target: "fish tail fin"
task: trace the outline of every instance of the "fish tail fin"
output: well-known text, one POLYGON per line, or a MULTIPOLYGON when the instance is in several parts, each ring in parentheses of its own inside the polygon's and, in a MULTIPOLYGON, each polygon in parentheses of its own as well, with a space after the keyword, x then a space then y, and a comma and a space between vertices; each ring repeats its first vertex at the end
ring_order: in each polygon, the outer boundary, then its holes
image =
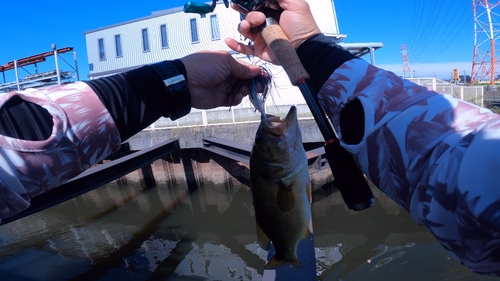
POLYGON ((285 266, 293 266, 297 268, 302 268, 302 266, 300 262, 297 257, 287 259, 283 260, 278 259, 276 256, 273 256, 269 262, 265 265, 264 269, 276 269, 285 266))

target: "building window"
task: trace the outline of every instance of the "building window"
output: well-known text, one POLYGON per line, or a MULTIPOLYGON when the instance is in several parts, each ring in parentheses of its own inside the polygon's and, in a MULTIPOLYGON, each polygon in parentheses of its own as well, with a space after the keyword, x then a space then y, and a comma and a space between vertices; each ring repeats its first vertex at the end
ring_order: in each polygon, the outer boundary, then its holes
POLYGON ((146 52, 150 51, 149 43, 148 32, 147 28, 143 29, 142 30, 142 39, 143 51, 146 52))
POLYGON ((119 34, 115 35, 115 45, 116 57, 121 57, 123 56, 122 51, 122 47, 121 36, 122 35, 119 34))
POLYGON ((210 16, 211 28, 211 32, 212 38, 213 40, 220 39, 220 35, 218 22, 217 15, 212 15, 210 16))
POLYGON ((104 45, 104 40, 103 38, 99 38, 98 40, 98 44, 99 58, 101 61, 106 60, 105 50, 104 45))
POLYGON ((89 63, 89 71, 93 71, 94 70, 94 66, 93 63, 89 63))
POLYGON ((161 45, 162 48, 167 48, 169 47, 168 40, 167 28, 166 24, 162 24, 164 25, 160 25, 160 29, 161 45))
POLYGON ((196 43, 199 42, 198 31, 197 26, 197 22, 196 18, 191 18, 190 21, 191 33, 192 43, 196 43))

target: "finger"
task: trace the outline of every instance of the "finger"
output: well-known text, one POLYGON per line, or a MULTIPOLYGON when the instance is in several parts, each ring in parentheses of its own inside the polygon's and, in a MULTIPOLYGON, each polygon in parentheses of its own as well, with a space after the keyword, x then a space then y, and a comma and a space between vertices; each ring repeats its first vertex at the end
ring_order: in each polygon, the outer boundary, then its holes
POLYGON ((278 3, 282 9, 287 10, 291 10, 300 11, 298 10, 306 11, 308 6, 308 4, 306 1, 302 0, 277 0, 278 3))
POLYGON ((257 33, 252 32, 252 27, 248 21, 244 20, 240 22, 237 27, 238 32, 245 37, 253 41, 255 41, 257 35, 260 35, 257 33))
POLYGON ((244 44, 237 41, 231 38, 226 38, 225 41, 228 47, 234 51, 247 55, 252 55, 254 54, 254 50, 253 46, 244 44))
POLYGON ((249 45, 235 41, 235 40, 230 38, 226 38, 226 43, 230 49, 239 53, 251 56, 257 56, 262 59, 266 61, 271 62, 275 64, 279 64, 279 62, 274 54, 275 53, 270 52, 267 50, 262 51, 262 53, 255 53, 255 50, 253 45, 249 45))
POLYGON ((251 12, 246 15, 245 21, 249 23, 250 27, 250 29, 253 28, 257 27, 261 25, 265 22, 266 18, 266 16, 261 12, 253 11, 255 12, 251 12))
POLYGON ((235 78, 239 79, 243 79, 245 80, 250 79, 262 74, 262 70, 259 66, 244 62, 243 61, 231 60, 231 71, 230 69, 231 74, 230 75, 235 78))
POLYGON ((231 8, 242 14, 246 14, 249 12, 240 6, 236 4, 232 3, 231 4, 231 8))
POLYGON ((244 94, 240 93, 242 92, 237 92, 232 98, 228 100, 226 105, 224 106, 235 106, 239 104, 240 104, 244 97, 244 94))

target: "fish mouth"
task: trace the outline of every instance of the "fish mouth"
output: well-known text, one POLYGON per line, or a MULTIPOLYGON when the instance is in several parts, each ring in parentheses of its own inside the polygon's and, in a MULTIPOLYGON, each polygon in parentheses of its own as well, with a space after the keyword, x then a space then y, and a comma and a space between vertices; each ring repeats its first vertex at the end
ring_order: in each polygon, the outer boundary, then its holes
POLYGON ((298 125, 297 114, 297 108, 292 105, 286 116, 282 119, 278 116, 273 115, 269 114, 262 115, 261 119, 261 123, 264 129, 270 133, 275 136, 280 136, 284 135, 289 128, 294 127, 298 125))

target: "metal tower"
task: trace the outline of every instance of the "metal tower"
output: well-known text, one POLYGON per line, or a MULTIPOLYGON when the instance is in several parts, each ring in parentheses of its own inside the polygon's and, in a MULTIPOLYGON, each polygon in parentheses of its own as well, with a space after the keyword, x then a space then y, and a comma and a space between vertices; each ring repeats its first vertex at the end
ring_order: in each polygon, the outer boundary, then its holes
POLYGON ((413 76, 410 67, 407 51, 406 46, 404 43, 402 46, 401 44, 402 62, 403 67, 402 65, 403 78, 413 78, 413 76))
POLYGON ((497 12, 500 1, 476 0, 472 0, 474 19, 474 46, 472 66, 471 77, 471 84, 477 83, 479 81, 489 81, 490 86, 491 85, 495 84, 495 72, 498 68, 497 50, 500 50, 500 48, 496 47, 499 34, 499 25, 500 16, 497 12))

